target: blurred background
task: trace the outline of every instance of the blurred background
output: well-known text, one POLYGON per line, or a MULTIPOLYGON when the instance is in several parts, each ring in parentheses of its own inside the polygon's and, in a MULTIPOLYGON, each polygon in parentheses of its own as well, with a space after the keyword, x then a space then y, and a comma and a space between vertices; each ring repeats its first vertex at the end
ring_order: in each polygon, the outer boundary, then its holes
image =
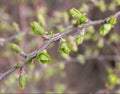
MULTIPOLYGON (((27 81, 24 91, 19 87, 19 83, 18 79, 19 75, 19 70, 10 75, 0 82, 0 93, 35 93, 40 92, 49 93, 54 92, 58 93, 85 92, 100 92, 104 93, 109 92, 120 92, 119 83, 120 83, 119 79, 120 75, 120 15, 118 18, 118 22, 112 29, 109 34, 103 37, 98 32, 100 25, 92 26, 88 27, 86 30, 84 42, 78 46, 78 51, 74 50, 76 46, 73 40, 69 40, 70 36, 64 37, 73 45, 73 51, 70 53, 71 61, 68 61, 61 56, 58 50, 58 41, 50 45, 47 50, 53 60, 49 64, 45 65, 40 65, 36 59, 33 64, 27 65, 25 70, 27 75, 27 81)), ((40 48, 40 47, 44 41, 43 41, 42 37, 33 34, 29 28, 32 21, 41 21, 44 25, 47 31, 52 34, 64 31, 67 27, 71 25, 71 18, 69 15, 69 9, 73 8, 73 7, 78 9, 82 12, 86 14, 87 17, 91 20, 97 20, 102 19, 114 14, 120 10, 120 4, 119 0, 0 0, 0 74, 8 70, 16 63, 22 61, 22 58, 11 50, 8 45, 9 41, 18 44, 21 48, 21 49, 27 53, 30 53, 40 48), (19 33, 18 37, 14 39, 15 35, 19 33), (13 35, 12 39, 9 38, 13 35), (7 40, 7 42, 3 41, 7 40)))

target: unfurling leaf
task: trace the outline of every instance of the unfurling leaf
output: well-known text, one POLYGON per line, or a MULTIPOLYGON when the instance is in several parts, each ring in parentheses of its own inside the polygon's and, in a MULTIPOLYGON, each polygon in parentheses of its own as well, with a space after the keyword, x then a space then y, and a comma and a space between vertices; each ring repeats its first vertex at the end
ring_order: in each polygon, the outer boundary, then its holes
POLYGON ((48 53, 44 51, 42 52, 37 55, 37 58, 41 64, 46 64, 50 62, 51 60, 51 59, 48 53))
POLYGON ((110 29, 111 31, 112 25, 110 24, 105 24, 101 26, 99 30, 101 35, 104 36, 109 33, 110 29))
POLYGON ((21 53, 22 51, 19 46, 13 43, 10 43, 10 48, 17 53, 21 53))
POLYGON ((69 54, 71 52, 71 48, 69 44, 67 43, 65 42, 67 41, 61 41, 59 45, 59 49, 61 53, 69 54))
POLYGON ((24 89, 26 82, 26 76, 25 72, 24 72, 20 74, 19 79, 19 86, 23 89, 24 89))
POLYGON ((81 15, 81 16, 77 21, 77 25, 80 25, 86 22, 87 19, 85 15, 81 15))
POLYGON ((38 22, 40 23, 36 22, 32 22, 31 25, 31 30, 36 34, 40 35, 44 35, 45 33, 45 29, 42 24, 43 23, 38 22))
POLYGON ((115 17, 111 18, 106 22, 109 24, 113 25, 117 23, 117 18, 115 17))
POLYGON ((69 12, 72 17, 74 22, 78 25, 80 25, 86 22, 87 21, 87 17, 82 13, 78 10, 74 8, 70 9, 70 12, 69 12))
POLYGON ((82 14, 80 11, 74 8, 72 8, 72 10, 71 8, 69 12, 71 16, 75 19, 79 19, 82 14))
POLYGON ((84 34, 81 34, 77 36, 76 39, 76 43, 77 45, 82 44, 84 38, 84 34))

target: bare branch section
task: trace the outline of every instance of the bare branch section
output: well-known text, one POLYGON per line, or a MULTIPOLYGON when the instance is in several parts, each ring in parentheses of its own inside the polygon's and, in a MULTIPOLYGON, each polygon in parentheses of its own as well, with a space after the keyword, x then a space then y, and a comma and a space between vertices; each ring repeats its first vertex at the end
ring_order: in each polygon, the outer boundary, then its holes
MULTIPOLYGON (((36 57, 38 53, 42 52, 44 49, 48 49, 47 48, 50 44, 59 40, 63 37, 73 32, 76 34, 81 32, 83 28, 87 28, 88 26, 102 24, 106 22, 109 18, 108 16, 107 18, 100 20, 94 21, 90 21, 86 23, 80 27, 74 26, 76 25, 71 25, 68 29, 61 33, 56 34, 51 38, 45 41, 41 47, 37 50, 35 51, 31 54, 27 54, 25 59, 22 61, 22 65, 19 67, 17 67, 17 64, 12 67, 12 68, 7 71, 3 73, 1 73, 0 77, 0 81, 4 79, 4 78, 12 73, 16 70, 26 65, 27 62, 32 59, 36 57)), ((115 14, 109 17, 118 17, 120 15, 120 11, 115 14)))
POLYGON ((3 46, 4 44, 9 42, 13 40, 18 38, 19 35, 25 35, 29 32, 29 28, 26 28, 24 31, 20 32, 17 34, 10 37, 6 39, 4 38, 0 38, 0 45, 3 46))

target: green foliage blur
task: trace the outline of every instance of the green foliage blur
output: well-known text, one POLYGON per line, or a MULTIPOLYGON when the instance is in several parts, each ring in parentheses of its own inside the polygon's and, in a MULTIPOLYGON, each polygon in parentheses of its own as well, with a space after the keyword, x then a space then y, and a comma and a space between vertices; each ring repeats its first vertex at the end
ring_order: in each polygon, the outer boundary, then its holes
MULTIPOLYGON (((81 33, 76 35, 72 34, 65 36, 61 40, 51 44, 49 46, 46 50, 38 54, 36 58, 28 61, 25 67, 25 75, 20 74, 20 70, 18 70, 4 79, 0 84, 0 94, 11 93, 43 93, 47 94, 60 93, 77 93, 90 92, 95 93, 99 91, 103 93, 105 91, 117 93, 120 91, 120 80, 119 76, 120 72, 120 36, 120 25, 119 27, 120 22, 115 17, 111 17, 103 24, 96 25, 94 26, 90 26, 84 29, 81 33), (116 89, 117 85, 119 87, 116 89)), ((0 62, 0 74, 8 70, 16 64, 18 68, 21 67, 21 62, 25 59, 18 55, 23 52, 29 54, 37 50, 38 50, 45 41, 44 37, 50 38, 54 36, 58 33, 63 32, 68 29, 71 24, 77 24, 79 28, 86 23, 91 21, 103 19, 112 15, 119 11, 120 7, 120 0, 17 0, 0 0, 0 62), (12 40, 8 38, 12 36, 18 34, 17 38, 12 40), (22 33, 27 31, 27 33, 22 33), (7 39, 8 41, 4 43, 7 39)))

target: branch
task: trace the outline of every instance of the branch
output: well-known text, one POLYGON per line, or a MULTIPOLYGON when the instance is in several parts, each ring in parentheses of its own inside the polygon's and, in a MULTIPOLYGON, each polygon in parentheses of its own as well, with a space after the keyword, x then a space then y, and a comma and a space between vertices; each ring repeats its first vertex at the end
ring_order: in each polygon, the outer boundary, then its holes
POLYGON ((12 40, 17 39, 20 34, 23 35, 27 34, 29 32, 29 28, 26 28, 24 31, 20 32, 17 34, 10 37, 6 39, 4 38, 0 38, 0 45, 2 46, 6 43, 7 43, 12 40))
MULTIPOLYGON (((27 62, 32 59, 36 57, 38 53, 42 52, 44 49, 48 49, 47 48, 50 44, 59 40, 63 37, 73 32, 76 33, 80 33, 83 28, 87 28, 88 26, 102 24, 106 22, 109 18, 108 16, 107 18, 100 20, 94 21, 90 21, 86 23, 80 27, 78 27, 75 25, 71 25, 68 29, 61 33, 56 34, 51 38, 45 41, 41 47, 37 50, 35 51, 31 54, 27 54, 26 57, 22 62, 22 66, 21 67, 17 67, 17 65, 13 65, 15 66, 13 67, 7 71, 3 73, 1 73, 0 78, 0 82, 2 80, 7 76, 12 73, 16 70, 24 66, 24 64, 25 66, 27 62)), ((118 12, 114 15, 112 16, 117 17, 120 15, 120 11, 118 12)))

